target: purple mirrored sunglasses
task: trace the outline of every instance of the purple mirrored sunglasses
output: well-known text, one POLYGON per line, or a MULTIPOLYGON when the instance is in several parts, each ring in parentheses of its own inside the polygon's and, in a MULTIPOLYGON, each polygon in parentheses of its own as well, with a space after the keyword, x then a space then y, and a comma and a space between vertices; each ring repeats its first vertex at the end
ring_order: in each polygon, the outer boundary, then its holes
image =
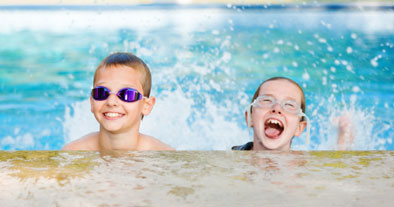
MULTIPOLYGON (((131 88, 122 88, 124 89, 120 89, 116 94, 119 98, 121 100, 125 102, 134 102, 142 99, 143 97, 144 96, 135 89, 131 88)), ((112 93, 108 88, 102 86, 98 86, 94 88, 93 87, 91 95, 93 99, 98 101, 102 101, 107 99, 112 93)))

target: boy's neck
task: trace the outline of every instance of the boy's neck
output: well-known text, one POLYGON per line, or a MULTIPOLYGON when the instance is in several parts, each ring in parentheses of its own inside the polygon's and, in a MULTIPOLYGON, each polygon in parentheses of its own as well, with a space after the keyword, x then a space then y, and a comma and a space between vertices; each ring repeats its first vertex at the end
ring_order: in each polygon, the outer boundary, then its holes
POLYGON ((265 148, 261 141, 259 141, 256 137, 253 141, 253 149, 251 150, 259 151, 268 150, 270 149, 265 148))
MULTIPOLYGON (((273 150, 268 148, 266 148, 263 144, 258 138, 254 137, 253 142, 253 149, 251 150, 258 151, 273 150)), ((273 149, 277 151, 290 151, 290 145, 288 146, 283 147, 280 149, 273 149)))
POLYGON ((100 129, 98 143, 100 150, 138 150, 139 143, 140 139, 140 135, 138 131, 136 132, 130 132, 115 134, 101 130, 100 129))

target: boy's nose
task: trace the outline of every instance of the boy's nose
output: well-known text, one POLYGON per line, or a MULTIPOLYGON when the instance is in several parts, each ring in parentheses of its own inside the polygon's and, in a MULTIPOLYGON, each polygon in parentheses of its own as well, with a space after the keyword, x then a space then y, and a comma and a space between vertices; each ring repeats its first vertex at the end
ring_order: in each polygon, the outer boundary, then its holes
POLYGON ((277 113, 281 114, 282 112, 282 108, 280 104, 279 103, 275 103, 272 107, 271 113, 272 112, 273 113, 277 113))
POLYGON ((106 104, 109 106, 115 106, 119 105, 119 101, 120 101, 116 94, 110 94, 106 101, 106 104))

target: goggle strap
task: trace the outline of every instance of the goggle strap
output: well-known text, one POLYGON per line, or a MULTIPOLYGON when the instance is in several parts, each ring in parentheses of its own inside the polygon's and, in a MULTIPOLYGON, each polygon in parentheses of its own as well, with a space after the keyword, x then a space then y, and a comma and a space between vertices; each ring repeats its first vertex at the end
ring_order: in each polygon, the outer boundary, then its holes
POLYGON ((307 126, 307 136, 305 142, 306 146, 308 147, 306 148, 309 148, 310 140, 310 130, 311 126, 309 117, 304 113, 302 112, 301 111, 300 115, 305 117, 306 118, 307 126))
MULTIPOLYGON (((251 125, 251 120, 252 122, 251 115, 251 109, 252 105, 249 105, 247 109, 246 108, 247 115, 247 119, 248 133, 250 138, 251 136, 251 131, 250 133, 251 125)), ((253 140, 253 137, 252 138, 253 140)))

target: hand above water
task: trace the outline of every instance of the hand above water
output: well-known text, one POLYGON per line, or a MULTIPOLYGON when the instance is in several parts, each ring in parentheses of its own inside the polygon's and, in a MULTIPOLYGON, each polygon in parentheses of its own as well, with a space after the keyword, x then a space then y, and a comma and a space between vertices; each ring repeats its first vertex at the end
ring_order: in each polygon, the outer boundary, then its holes
POLYGON ((352 144, 353 146, 354 134, 354 126, 350 118, 350 114, 345 114, 338 117, 338 130, 337 149, 340 150, 351 150, 352 144))

